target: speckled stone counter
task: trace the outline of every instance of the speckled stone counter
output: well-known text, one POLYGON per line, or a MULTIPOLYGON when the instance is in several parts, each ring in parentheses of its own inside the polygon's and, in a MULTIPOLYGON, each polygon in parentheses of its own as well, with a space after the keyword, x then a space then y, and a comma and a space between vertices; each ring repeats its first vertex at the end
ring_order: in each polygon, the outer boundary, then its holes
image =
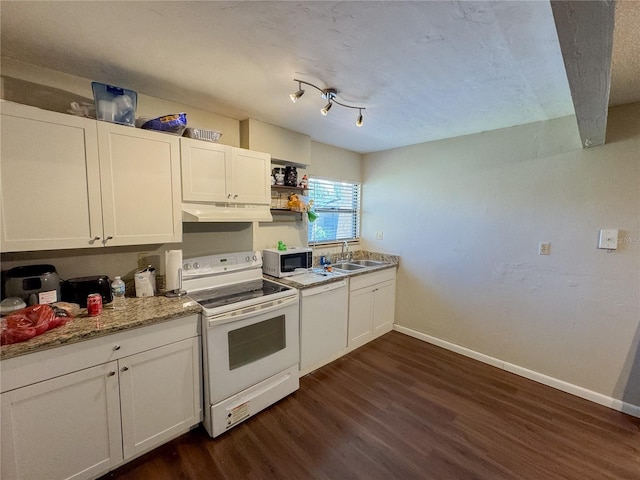
POLYGON ((102 315, 89 317, 85 309, 76 317, 65 325, 53 329, 24 342, 1 346, 0 359, 4 360, 21 355, 78 342, 123 331, 129 329, 145 326, 200 312, 202 307, 187 296, 179 298, 170 298, 162 296, 139 298, 125 298, 125 309, 116 311, 110 309, 110 305, 104 305, 102 315))
MULTIPOLYGON (((397 268, 399 263, 399 256, 385 254, 365 251, 353 251, 352 260, 372 260, 386 262, 386 265, 367 267, 359 270, 329 274, 326 276, 319 275, 317 281, 310 283, 301 283, 296 281, 296 276, 277 278, 267 275, 263 275, 264 278, 289 286, 299 289, 311 288, 323 284, 339 281, 346 278, 353 277, 391 268, 397 268)), ((330 256, 331 263, 337 263, 339 261, 339 255, 335 254, 330 256)), ((314 257, 313 261, 314 267, 319 267, 319 258, 314 257)))
MULTIPOLYGON (((352 256, 351 260, 372 260, 390 263, 392 266, 398 266, 400 260, 400 256, 382 253, 359 250, 352 252, 352 256)), ((331 263, 336 263, 340 261, 340 254, 333 254, 329 256, 331 263)), ((320 266, 320 257, 314 257, 313 262, 314 266, 320 266)), ((380 268, 390 268, 389 264, 380 268)))

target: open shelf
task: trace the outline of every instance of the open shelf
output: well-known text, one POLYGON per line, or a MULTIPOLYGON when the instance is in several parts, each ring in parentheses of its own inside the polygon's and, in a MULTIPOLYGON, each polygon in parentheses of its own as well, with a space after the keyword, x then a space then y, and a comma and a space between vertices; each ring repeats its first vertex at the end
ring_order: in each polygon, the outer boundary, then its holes
POLYGON ((271 185, 271 188, 275 190, 282 191, 288 191, 303 192, 307 189, 306 188, 294 186, 275 185, 271 185))

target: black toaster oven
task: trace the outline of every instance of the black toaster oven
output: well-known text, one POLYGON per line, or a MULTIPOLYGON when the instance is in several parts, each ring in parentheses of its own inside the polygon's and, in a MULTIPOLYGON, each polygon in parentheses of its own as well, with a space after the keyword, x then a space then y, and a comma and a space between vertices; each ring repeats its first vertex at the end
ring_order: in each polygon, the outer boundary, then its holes
POLYGON ((108 276, 102 275, 100 276, 91 276, 74 278, 64 281, 62 285, 62 300, 68 302, 79 304, 81 307, 86 308, 88 295, 97 293, 101 295, 103 304, 109 303, 113 300, 110 285, 110 280, 108 276))

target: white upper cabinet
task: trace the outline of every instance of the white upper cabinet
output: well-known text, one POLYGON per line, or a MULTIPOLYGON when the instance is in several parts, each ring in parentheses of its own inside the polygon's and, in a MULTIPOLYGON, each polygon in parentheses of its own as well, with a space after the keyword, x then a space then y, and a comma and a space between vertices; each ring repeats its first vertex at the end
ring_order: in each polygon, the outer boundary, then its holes
POLYGON ((98 134, 105 245, 109 246, 179 242, 182 235, 180 196, 179 138, 172 135, 138 129, 106 122, 98 122, 98 134))
POLYGON ((84 118, 52 112, 2 101, 1 106, 2 119, 1 166, 1 183, 2 251, 35 250, 102 246, 102 211, 100 195, 100 171, 98 158, 96 121, 84 118))
POLYGON ((2 252, 59 249, 175 242, 182 241, 179 173, 179 138, 171 136, 49 111, 2 101, 1 186, 2 252))
POLYGON ((227 178, 230 174, 229 170, 231 162, 232 147, 213 143, 184 138, 180 138, 181 146, 182 199, 186 202, 227 202, 227 178))
POLYGON ((235 202, 257 204, 270 205, 270 175, 271 163, 269 154, 233 147, 231 175, 230 183, 233 194, 233 199, 235 202))
POLYGON ((266 205, 270 204, 270 158, 268 154, 182 137, 181 145, 182 198, 184 202, 201 202, 266 205))

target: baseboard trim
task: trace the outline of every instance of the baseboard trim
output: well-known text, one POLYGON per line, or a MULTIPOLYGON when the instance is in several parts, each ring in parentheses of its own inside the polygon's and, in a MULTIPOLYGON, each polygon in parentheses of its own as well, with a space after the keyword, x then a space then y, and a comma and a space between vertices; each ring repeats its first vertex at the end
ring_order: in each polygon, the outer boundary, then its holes
POLYGON ((406 327, 394 325, 393 329, 399 332, 426 342, 493 366, 537 382, 579 397, 610 408, 636 417, 640 418, 640 407, 581 387, 508 362, 487 355, 406 327))

